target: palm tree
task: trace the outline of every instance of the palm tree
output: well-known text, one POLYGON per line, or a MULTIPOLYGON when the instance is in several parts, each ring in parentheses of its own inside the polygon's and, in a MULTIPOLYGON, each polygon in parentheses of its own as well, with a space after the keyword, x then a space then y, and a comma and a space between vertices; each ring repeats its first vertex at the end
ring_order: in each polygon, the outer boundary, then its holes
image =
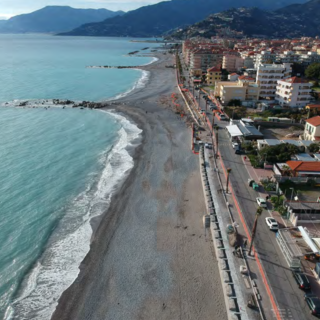
POLYGON ((263 208, 259 206, 256 212, 255 219, 252 231, 252 235, 249 251, 248 255, 251 255, 251 251, 253 244, 254 239, 255 237, 257 225, 257 222, 259 217, 262 213, 263 212, 263 208))
POLYGON ((218 133, 219 127, 218 126, 214 129, 216 129, 216 158, 218 158, 218 144, 219 140, 218 137, 218 133))
POLYGON ((228 193, 229 178, 230 172, 233 170, 231 168, 227 168, 227 176, 226 189, 226 193, 228 193))

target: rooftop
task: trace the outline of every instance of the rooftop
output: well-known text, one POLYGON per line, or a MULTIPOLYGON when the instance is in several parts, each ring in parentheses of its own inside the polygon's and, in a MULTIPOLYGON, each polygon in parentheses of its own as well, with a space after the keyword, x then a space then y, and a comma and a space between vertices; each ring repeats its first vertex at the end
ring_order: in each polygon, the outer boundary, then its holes
POLYGON ((293 84, 300 83, 309 83, 308 81, 298 77, 292 77, 290 78, 281 80, 281 81, 289 83, 295 83, 293 84))
POLYGON ((221 72, 221 69, 218 67, 212 67, 206 70, 209 72, 221 72))
POLYGON ((317 160, 309 155, 310 154, 304 153, 299 153, 301 154, 296 154, 295 156, 296 160, 303 161, 317 161, 317 160))
POLYGON ((315 172, 320 172, 320 162, 316 161, 286 161, 287 165, 294 171, 315 172))
POLYGON ((305 121, 308 123, 314 126, 320 126, 320 116, 316 116, 316 117, 311 118, 305 121))
POLYGON ((320 108, 320 104, 310 104, 305 107, 307 108, 312 109, 316 109, 315 108, 317 109, 320 108))

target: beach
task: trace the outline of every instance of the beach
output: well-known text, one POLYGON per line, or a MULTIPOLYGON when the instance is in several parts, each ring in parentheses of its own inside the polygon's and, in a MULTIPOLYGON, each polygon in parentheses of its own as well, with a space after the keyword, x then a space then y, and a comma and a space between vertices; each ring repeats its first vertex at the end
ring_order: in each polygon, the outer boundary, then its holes
POLYGON ((113 109, 129 118, 143 131, 141 144, 132 153, 135 165, 125 181, 112 198, 110 207, 104 214, 91 222, 94 231, 89 252, 81 264, 78 279, 62 294, 52 320, 73 320, 182 319, 227 319, 218 266, 209 234, 205 237, 202 218, 206 211, 199 170, 199 158, 191 152, 191 131, 183 120, 169 108, 166 101, 170 101, 172 92, 178 93, 174 69, 164 67, 174 64, 174 56, 158 53, 159 60, 142 68, 149 72, 149 80, 145 88, 138 88, 123 98, 114 101, 108 110, 113 109))

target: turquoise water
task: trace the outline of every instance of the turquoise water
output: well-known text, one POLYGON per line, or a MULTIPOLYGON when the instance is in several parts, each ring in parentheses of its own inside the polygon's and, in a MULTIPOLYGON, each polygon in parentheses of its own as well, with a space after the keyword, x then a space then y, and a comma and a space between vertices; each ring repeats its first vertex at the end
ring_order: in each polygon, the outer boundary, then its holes
MULTIPOLYGON (((133 161, 127 149, 139 142, 140 130, 120 115, 93 110, 50 108, 10 108, 1 107, 0 112, 0 311, 0 318, 11 319, 49 319, 61 294, 75 279, 79 271, 78 266, 88 251, 92 233, 90 219, 101 214, 108 206, 111 195, 133 166, 133 161)), ((15 100, 59 98, 78 100, 101 100, 111 98, 142 84, 140 70, 85 69, 86 65, 115 64, 135 65, 149 63, 152 58, 126 57, 126 53, 147 46, 142 43, 131 43, 127 40, 99 38, 68 38, 28 35, 0 35, 0 102, 15 100)))
POLYGON ((86 68, 86 66, 97 65, 125 65, 132 66, 146 64, 153 60, 149 57, 127 56, 127 53, 147 47, 154 46, 153 44, 138 43, 116 38, 61 37, 42 35, 0 35, 0 102, 17 99, 32 99, 65 98, 76 100, 84 100, 97 101, 114 97, 132 88, 141 76, 141 71, 132 69, 98 69, 86 68))

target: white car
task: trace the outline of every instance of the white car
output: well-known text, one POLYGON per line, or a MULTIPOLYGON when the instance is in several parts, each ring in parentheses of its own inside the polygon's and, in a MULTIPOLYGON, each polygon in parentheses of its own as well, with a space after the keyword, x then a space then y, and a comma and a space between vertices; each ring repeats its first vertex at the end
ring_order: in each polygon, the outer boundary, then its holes
POLYGON ((239 143, 236 142, 232 142, 232 146, 234 150, 235 149, 239 147, 239 143))
POLYGON ((268 226, 270 230, 278 230, 279 228, 279 226, 277 222, 274 218, 271 217, 267 217, 266 219, 265 217, 266 223, 268 226))
POLYGON ((267 208, 267 202, 262 198, 256 198, 256 200, 259 206, 263 208, 267 208))

